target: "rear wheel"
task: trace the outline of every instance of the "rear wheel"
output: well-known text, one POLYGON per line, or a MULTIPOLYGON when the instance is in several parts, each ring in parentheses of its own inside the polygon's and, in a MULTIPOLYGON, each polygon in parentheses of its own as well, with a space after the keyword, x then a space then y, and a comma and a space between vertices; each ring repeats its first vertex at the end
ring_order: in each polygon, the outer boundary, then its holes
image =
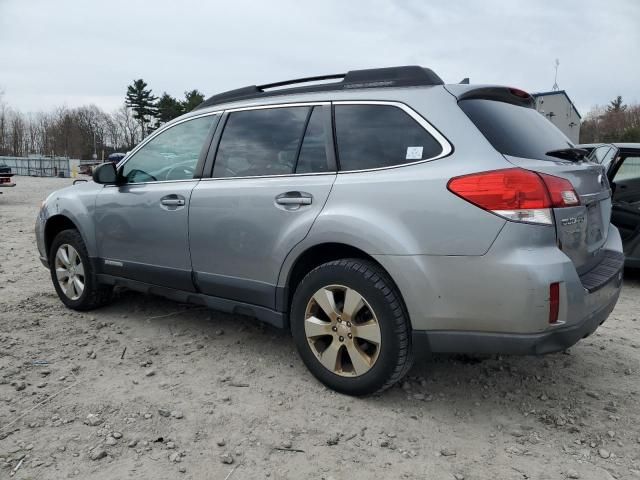
POLYGON ((373 262, 359 259, 344 259, 323 264, 310 272, 302 281, 294 294, 291 311, 291 327, 298 350, 306 365, 316 378, 332 389, 351 395, 365 395, 386 389, 401 379, 411 366, 410 323, 397 290, 384 270, 373 262))
POLYGON ((61 232, 55 237, 50 250, 49 263, 53 283, 59 297, 67 307, 77 310, 88 310, 100 307, 110 300, 113 287, 96 284, 95 273, 89 259, 86 247, 79 232, 73 229, 69 229, 61 232))

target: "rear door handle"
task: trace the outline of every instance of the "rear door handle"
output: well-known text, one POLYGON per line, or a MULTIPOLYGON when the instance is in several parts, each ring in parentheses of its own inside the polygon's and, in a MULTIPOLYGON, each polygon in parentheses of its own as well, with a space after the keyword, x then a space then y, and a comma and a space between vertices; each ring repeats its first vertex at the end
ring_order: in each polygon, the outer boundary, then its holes
POLYGON ((184 206, 185 204, 185 199, 177 196, 178 195, 168 195, 170 196, 163 197, 161 200, 161 204, 165 206, 184 206))
POLYGON ((294 192, 288 192, 281 194, 276 197, 276 203, 280 205, 285 205, 289 206, 294 205, 312 205, 312 195, 305 192, 300 192, 296 191, 294 192))

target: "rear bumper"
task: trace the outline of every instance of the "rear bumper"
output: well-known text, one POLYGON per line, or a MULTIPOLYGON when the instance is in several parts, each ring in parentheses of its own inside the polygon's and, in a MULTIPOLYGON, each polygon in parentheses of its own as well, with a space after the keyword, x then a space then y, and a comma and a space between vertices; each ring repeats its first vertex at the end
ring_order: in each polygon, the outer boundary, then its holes
POLYGON ((533 354, 562 350, 595 330, 608 316, 618 300, 622 278, 622 244, 616 227, 610 227, 604 249, 609 250, 601 269, 594 269, 594 276, 579 276, 573 263, 555 244, 555 231, 553 227, 538 227, 508 222, 503 230, 487 253, 481 256, 375 256, 397 284, 405 302, 411 320, 417 355, 421 349, 434 352, 494 353, 533 354), (549 324, 550 298, 550 283, 560 283, 560 304, 558 322, 549 324))
POLYGON ((611 286, 602 288, 614 288, 616 292, 606 305, 590 314, 579 323, 540 333, 528 334, 518 334, 456 331, 413 331, 413 347, 417 352, 446 353, 491 354, 538 355, 562 351, 590 335, 606 320, 616 304, 620 291, 619 286, 622 281, 622 271, 620 271, 610 280, 611 286))

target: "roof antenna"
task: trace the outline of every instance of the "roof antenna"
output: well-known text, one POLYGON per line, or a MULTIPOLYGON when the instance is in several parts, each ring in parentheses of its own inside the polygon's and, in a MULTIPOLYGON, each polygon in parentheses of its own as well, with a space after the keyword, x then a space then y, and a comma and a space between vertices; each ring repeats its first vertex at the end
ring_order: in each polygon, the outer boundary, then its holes
POLYGON ((470 82, 470 81, 469 77, 465 77, 464 79, 459 82, 459 84, 469 84, 470 82))
POLYGON ((555 61, 555 73, 554 84, 552 88, 553 91, 558 91, 559 89, 559 87, 557 83, 558 70, 560 62, 559 63, 559 59, 556 58, 555 61))

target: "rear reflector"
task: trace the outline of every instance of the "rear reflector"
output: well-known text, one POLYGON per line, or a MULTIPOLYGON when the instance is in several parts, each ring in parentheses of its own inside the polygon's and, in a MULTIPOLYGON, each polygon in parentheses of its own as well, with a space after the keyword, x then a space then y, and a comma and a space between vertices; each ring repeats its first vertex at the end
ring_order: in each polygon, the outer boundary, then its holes
POLYGON ((579 199, 570 182, 565 179, 545 174, 538 173, 518 168, 507 169, 484 172, 452 178, 448 183, 447 188, 453 193, 467 201, 483 209, 513 221, 543 224, 553 224, 553 217, 551 209, 579 205, 579 199))
POLYGON ((549 324, 553 324, 558 322, 559 311, 560 295, 559 282, 555 282, 550 284, 550 294, 549 299, 550 303, 549 310, 549 324))

